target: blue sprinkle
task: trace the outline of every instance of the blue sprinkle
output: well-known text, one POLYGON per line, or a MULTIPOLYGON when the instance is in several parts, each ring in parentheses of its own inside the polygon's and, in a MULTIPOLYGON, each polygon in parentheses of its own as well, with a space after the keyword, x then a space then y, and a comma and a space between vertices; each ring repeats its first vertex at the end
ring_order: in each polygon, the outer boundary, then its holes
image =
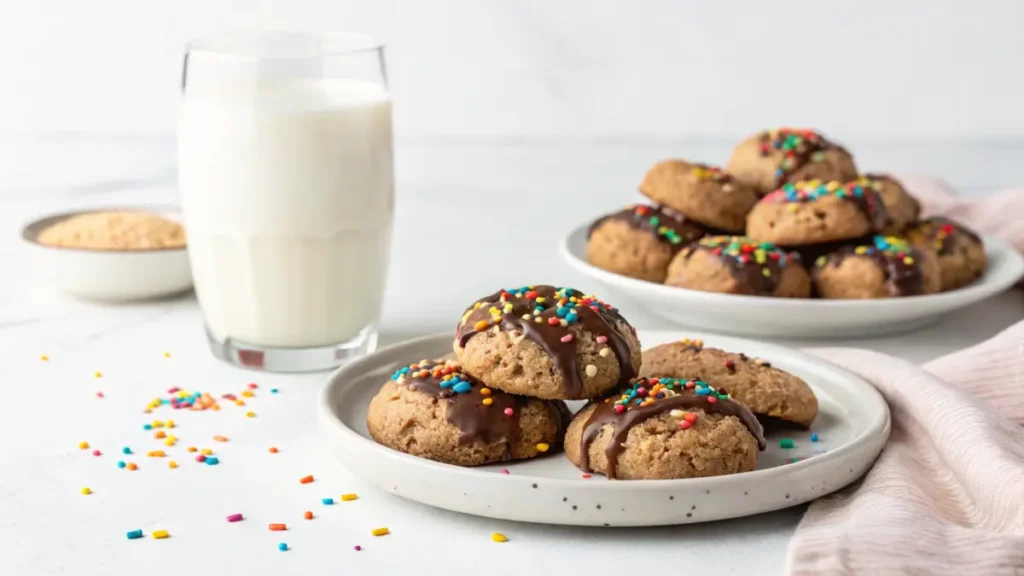
POLYGON ((564 318, 567 314, 569 309, 563 306, 559 307, 556 311, 556 315, 560 318, 564 318))
POLYGON ((270 391, 273 395, 274 394, 278 393, 278 389, 274 388, 271 388, 270 391))
POLYGON ((286 551, 288 550, 288 546, 286 543, 282 542, 283 543, 279 543, 277 547, 279 551, 286 551))
POLYGON ((127 531, 126 535, 127 539, 138 539, 143 537, 143 532, 140 528, 136 530, 127 531))
POLYGON ((118 461, 117 463, 117 467, 122 469, 126 467, 126 463, 123 461, 118 461))
POLYGON ((699 396, 708 395, 711 393, 711 389, 707 387, 697 387, 695 390, 695 394, 699 396))
POLYGON ((784 173, 785 172, 781 169, 777 169, 775 172, 775 175, 778 176, 782 176, 784 173))
POLYGON ((334 500, 335 499, 327 497, 329 498, 322 498, 322 504, 327 505, 332 505, 334 504, 334 500))
POLYGON ((569 312, 565 317, 566 321, 569 323, 573 323, 577 321, 578 319, 578 314, 574 312, 569 312))
POLYGON ((639 398, 637 398, 635 402, 636 405, 639 405, 643 403, 643 399, 639 398))
POLYGON ((215 465, 219 464, 219 460, 217 457, 213 456, 207 456, 205 460, 205 464, 210 465, 215 465))
POLYGON ((404 375, 408 373, 410 371, 409 367, 404 367, 397 372, 404 375))
POLYGON ((454 386, 453 389, 455 392, 461 394, 470 392, 471 387, 469 383, 463 381, 454 386))
POLYGON ((132 454, 132 452, 130 448, 126 446, 122 448, 122 453, 125 454, 132 454))
POLYGON ((446 381, 442 381, 440 384, 441 389, 442 388, 449 388, 453 386, 453 385, 457 383, 457 382, 454 378, 446 381))
POLYGON ((151 430, 152 429, 152 425, 147 423, 143 425, 143 429, 147 431, 151 430))
POLYGON ((816 433, 812 433, 810 437, 810 441, 813 442, 818 442, 819 440, 819 435, 816 433))

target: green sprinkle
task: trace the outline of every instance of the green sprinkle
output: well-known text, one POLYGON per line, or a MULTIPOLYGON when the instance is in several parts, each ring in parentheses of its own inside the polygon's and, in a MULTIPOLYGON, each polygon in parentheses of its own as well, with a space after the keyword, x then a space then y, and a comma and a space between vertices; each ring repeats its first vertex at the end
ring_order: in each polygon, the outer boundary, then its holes
POLYGON ((794 448, 794 441, 790 438, 785 438, 779 441, 780 448, 785 449, 790 449, 794 448))

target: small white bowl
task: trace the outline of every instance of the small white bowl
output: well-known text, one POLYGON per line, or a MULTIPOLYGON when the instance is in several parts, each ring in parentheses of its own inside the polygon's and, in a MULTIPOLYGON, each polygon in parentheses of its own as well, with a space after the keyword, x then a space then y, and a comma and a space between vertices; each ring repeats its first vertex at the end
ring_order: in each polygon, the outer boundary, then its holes
POLYGON ((39 234, 49 226, 75 215, 103 211, 135 211, 155 214, 176 222, 181 222, 180 209, 164 206, 106 206, 93 209, 80 210, 48 216, 29 223, 22 230, 22 237, 29 251, 34 274, 43 282, 63 293, 84 299, 102 301, 125 301, 155 298, 179 293, 189 289, 192 284, 187 248, 163 248, 132 251, 84 249, 43 245, 38 242, 39 234))
POLYGON ((605 286, 617 298, 610 301, 631 300, 657 315, 678 324, 716 332, 759 337, 858 337, 910 331, 937 321, 944 315, 993 296, 1013 286, 1024 274, 1024 258, 1004 240, 992 237, 983 238, 989 265, 981 277, 966 287, 938 294, 866 300, 842 300, 779 298, 705 292, 653 283, 610 272, 591 265, 586 259, 588 227, 584 224, 571 232, 560 244, 560 256, 573 268, 605 286))

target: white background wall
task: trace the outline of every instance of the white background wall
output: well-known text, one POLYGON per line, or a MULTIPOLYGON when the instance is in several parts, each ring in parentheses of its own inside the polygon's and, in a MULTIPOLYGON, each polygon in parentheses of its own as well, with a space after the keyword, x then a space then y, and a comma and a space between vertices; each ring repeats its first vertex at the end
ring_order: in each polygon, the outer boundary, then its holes
POLYGON ((770 124, 816 125, 841 138, 1016 140, 1024 135, 1024 34, 1024 2, 1013 0, 725 0, 304 0, 249 2, 231 0, 0 0, 0 133, 91 132, 126 134, 172 134, 182 48, 187 39, 224 29, 268 23, 287 28, 367 31, 389 41, 398 138, 415 142, 469 138, 527 139, 648 137, 677 138, 695 135, 739 135, 770 124))

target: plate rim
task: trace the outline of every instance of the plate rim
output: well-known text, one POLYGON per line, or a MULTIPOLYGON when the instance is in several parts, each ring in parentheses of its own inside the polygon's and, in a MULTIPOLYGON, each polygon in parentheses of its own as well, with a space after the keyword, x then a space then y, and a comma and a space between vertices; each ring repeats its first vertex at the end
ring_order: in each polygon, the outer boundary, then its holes
MULTIPOLYGON (((330 400, 333 391, 350 372, 359 372, 367 365, 376 365, 380 357, 394 354, 400 350, 426 344, 435 340, 439 342, 453 338, 451 334, 444 332, 418 337, 393 344, 359 358, 334 370, 327 378, 318 398, 318 418, 322 431, 332 430, 355 442, 360 450, 379 451, 383 457, 470 479, 485 475, 488 480, 499 482, 520 482, 524 479, 537 479, 556 487, 595 486, 592 482, 582 479, 555 478, 526 473, 513 476, 481 471, 478 467, 461 467, 403 453, 379 444, 346 425, 333 408, 330 400)), ((773 355, 777 353, 838 373, 850 382, 862 387, 871 401, 879 405, 881 410, 861 433, 835 449, 795 463, 736 474, 729 474, 728 478, 742 478, 749 481, 768 480, 816 468, 826 468, 849 453, 859 449, 873 438, 881 436, 882 441, 872 459, 876 458, 888 440, 891 429, 891 410, 879 391, 865 379, 830 362, 784 346, 725 335, 708 334, 709 339, 734 341, 749 342, 761 347, 767 347, 773 355)), ((656 490, 686 487, 700 488, 720 483, 724 476, 663 480, 632 480, 601 483, 602 489, 617 491, 656 490)), ((683 330, 645 330, 649 334, 678 334, 681 338, 683 330)), ((690 334, 704 335, 701 331, 686 331, 690 334)), ((351 473, 361 476, 357 469, 351 473)), ((565 457, 561 454, 550 457, 565 457)))
POLYGON ((945 311, 961 308, 988 298, 1007 289, 1024 278, 1024 257, 1005 240, 994 236, 982 236, 987 258, 997 253, 1004 264, 994 269, 989 267, 981 277, 970 285, 954 290, 933 294, 890 298, 858 299, 785 298, 765 296, 728 294, 696 290, 653 283, 601 269, 589 263, 572 249, 571 243, 589 230, 589 223, 574 228, 559 241, 558 251, 562 259, 576 270, 591 278, 628 292, 633 296, 670 298, 679 303, 696 299, 720 304, 768 306, 793 311, 798 310, 844 308, 856 307, 866 311, 887 311, 897 307, 906 309, 909 304, 916 308, 930 307, 945 311))

